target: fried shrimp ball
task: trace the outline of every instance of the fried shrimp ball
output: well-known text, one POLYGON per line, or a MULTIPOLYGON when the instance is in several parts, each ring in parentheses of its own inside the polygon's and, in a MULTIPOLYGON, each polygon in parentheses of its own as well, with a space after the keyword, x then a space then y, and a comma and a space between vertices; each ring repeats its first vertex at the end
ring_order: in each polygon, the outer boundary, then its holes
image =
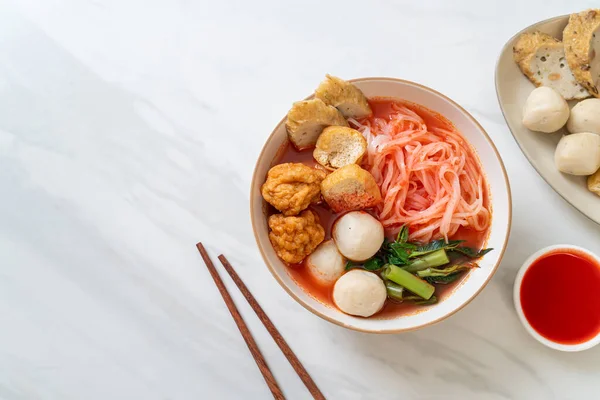
POLYGON ((278 256, 284 261, 291 264, 300 263, 307 256, 312 253, 315 249, 324 239, 325 234, 324 229, 320 224, 318 216, 316 213, 310 210, 305 210, 297 216, 285 216, 281 214, 276 214, 269 217, 268 223, 271 230, 269 237, 272 244, 278 256))
POLYGON ((266 182, 262 186, 262 192, 263 198, 286 216, 296 215, 307 208, 312 203, 318 202, 320 198, 320 185, 326 175, 324 171, 309 167, 300 163, 286 163, 273 166, 268 173, 266 182))

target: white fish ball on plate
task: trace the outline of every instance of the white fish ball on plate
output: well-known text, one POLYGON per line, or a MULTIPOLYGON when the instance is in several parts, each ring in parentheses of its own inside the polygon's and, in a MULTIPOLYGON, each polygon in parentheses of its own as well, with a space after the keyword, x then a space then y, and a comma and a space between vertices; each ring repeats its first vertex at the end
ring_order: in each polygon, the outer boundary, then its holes
POLYGON ((314 252, 310 254, 306 260, 306 267, 313 278, 323 285, 332 285, 343 273, 345 268, 346 260, 342 254, 338 250, 337 246, 333 240, 329 240, 320 244, 314 252))
POLYGON ((555 153, 555 163, 558 170, 564 173, 574 175, 590 175, 596 172, 600 167, 600 135, 588 132, 584 132, 563 136, 557 146, 555 153))
POLYGON ((555 132, 564 126, 569 117, 569 108, 567 102, 558 92, 551 88, 542 86, 533 90, 526 101, 523 112, 523 125, 533 131, 548 133, 555 132))
POLYGON ((335 222, 332 233, 333 238, 341 254, 352 261, 362 262, 374 256, 380 248, 384 240, 384 229, 382 224, 375 218, 371 215, 363 211, 354 211, 344 215, 335 222))
POLYGON ((595 98, 584 100, 576 104, 571 110, 569 119, 567 122, 567 130, 572 133, 589 132, 600 135, 600 99, 595 98))
POLYGON ((357 316, 368 317, 378 312, 383 306, 387 297, 386 287, 381 278, 374 273, 359 269, 355 269, 348 272, 338 279, 333 288, 333 299, 336 306, 345 313, 357 316))

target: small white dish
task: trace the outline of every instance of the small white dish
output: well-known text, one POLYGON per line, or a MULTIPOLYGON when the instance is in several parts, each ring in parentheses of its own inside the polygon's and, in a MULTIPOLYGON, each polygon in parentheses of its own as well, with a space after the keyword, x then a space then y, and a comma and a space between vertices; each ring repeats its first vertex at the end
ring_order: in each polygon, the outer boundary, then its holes
POLYGON ((516 277, 513 289, 513 300, 519 318, 522 324, 531 336, 541 343, 553 349, 568 352, 576 352, 589 349, 600 343, 600 333, 594 337, 584 342, 576 344, 563 344, 552 341, 539 334, 531 325, 525 316, 522 306, 520 293, 523 279, 526 273, 533 263, 544 255, 561 250, 570 250, 585 254, 600 264, 600 257, 589 251, 579 246, 564 244, 559 244, 546 247, 541 249, 529 257, 520 268, 516 277))

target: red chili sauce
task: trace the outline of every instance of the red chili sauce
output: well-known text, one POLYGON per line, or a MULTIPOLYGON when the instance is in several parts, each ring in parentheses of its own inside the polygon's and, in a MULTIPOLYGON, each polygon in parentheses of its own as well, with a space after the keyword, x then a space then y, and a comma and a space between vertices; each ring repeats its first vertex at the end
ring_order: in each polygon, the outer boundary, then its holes
POLYGON ((588 341, 600 333, 600 265, 586 254, 572 250, 564 249, 547 254, 534 261, 524 275, 520 290, 520 300, 525 317, 534 330, 547 339, 560 344, 578 344, 588 341))

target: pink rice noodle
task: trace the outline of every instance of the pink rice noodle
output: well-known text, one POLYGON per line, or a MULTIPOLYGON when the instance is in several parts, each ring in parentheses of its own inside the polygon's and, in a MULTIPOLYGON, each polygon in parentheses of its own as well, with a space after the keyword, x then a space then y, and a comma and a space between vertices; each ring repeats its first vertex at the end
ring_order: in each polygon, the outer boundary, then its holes
POLYGON ((468 144, 458 131, 428 126, 417 113, 399 103, 393 103, 391 114, 387 119, 372 117, 360 121, 350 120, 364 135, 368 143, 367 154, 364 166, 374 177, 382 192, 383 201, 377 210, 379 219, 389 233, 396 233, 403 224, 410 226, 410 240, 424 242, 442 238, 446 240, 454 235, 461 226, 484 232, 489 226, 491 219, 490 211, 484 206, 484 179, 479 166, 479 162, 468 144))

